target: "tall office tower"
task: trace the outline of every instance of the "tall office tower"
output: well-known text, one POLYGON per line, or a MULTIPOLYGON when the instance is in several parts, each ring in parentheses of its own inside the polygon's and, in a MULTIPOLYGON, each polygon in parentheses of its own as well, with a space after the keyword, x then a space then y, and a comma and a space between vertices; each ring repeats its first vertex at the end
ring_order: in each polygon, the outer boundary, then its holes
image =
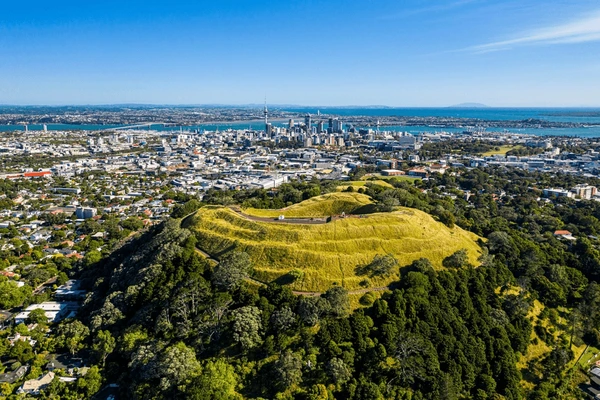
POLYGON ((305 123, 306 131, 309 135, 312 132, 312 128, 311 115, 309 114, 308 113, 305 117, 305 123))
POLYGON ((343 129, 343 123, 337 118, 333 119, 330 119, 329 124, 330 127, 329 127, 328 131, 331 133, 342 133, 343 129))
POLYGON ((293 119, 289 119, 289 123, 288 125, 289 129, 292 129, 294 126, 294 121, 293 119))
POLYGON ((324 125, 323 121, 319 121, 317 125, 317 133, 323 133, 324 129, 324 125))

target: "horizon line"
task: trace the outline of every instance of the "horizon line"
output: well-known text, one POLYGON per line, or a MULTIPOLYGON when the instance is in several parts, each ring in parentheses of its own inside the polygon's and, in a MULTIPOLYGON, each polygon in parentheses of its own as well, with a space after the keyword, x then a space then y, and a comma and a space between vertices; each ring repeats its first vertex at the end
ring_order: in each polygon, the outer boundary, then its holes
MULTIPOLYGON (((586 108, 593 109, 600 109, 600 105, 554 105, 550 106, 536 105, 525 106, 521 105, 496 105, 492 106, 476 103, 463 103, 451 105, 445 105, 437 106, 433 105, 423 106, 416 105, 410 106, 397 106, 370 104, 368 105, 317 105, 293 104, 283 103, 266 103, 272 107, 322 108, 376 108, 407 109, 432 108, 430 109, 449 108, 478 109, 499 109, 503 108, 520 109, 549 109, 553 108, 562 109, 567 109, 571 108, 582 109, 586 108)), ((137 103, 133 103, 88 103, 34 104, 0 104, 0 108, 13 107, 47 107, 51 108, 66 107, 129 107, 133 106, 142 107, 260 107, 265 105, 260 103, 137 103)))

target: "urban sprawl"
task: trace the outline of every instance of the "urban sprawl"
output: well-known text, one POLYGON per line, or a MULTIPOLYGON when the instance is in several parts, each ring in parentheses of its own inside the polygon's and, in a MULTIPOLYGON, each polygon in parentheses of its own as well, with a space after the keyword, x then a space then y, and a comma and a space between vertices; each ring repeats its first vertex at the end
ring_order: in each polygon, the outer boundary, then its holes
MULTIPOLYGON (((181 129, 174 131, 155 131, 151 127, 97 131, 58 131, 19 129, 0 135, 0 176, 4 189, 0 194, 0 249, 13 255, 0 261, 0 289, 10 291, 15 301, 1 300, 0 324, 27 323, 27 329, 8 338, 12 347, 24 341, 36 349, 34 314, 53 323, 74 315, 87 293, 78 289, 78 283, 57 272, 56 264, 94 263, 100 258, 103 248, 127 239, 130 234, 152 225, 171 215, 176 205, 192 197, 201 200, 209 190, 276 189, 290 180, 330 179, 347 180, 360 169, 377 178, 389 176, 426 180, 437 174, 458 174, 462 169, 495 166, 595 178, 600 172, 600 153, 592 150, 574 153, 568 150, 580 146, 591 139, 559 137, 551 139, 507 132, 490 132, 484 129, 471 129, 461 133, 443 132, 414 134, 384 130, 377 119, 369 118, 370 128, 359 128, 340 116, 313 115, 291 118, 286 114, 277 112, 278 124, 271 123, 266 105, 262 113, 264 129, 225 130, 181 129), (493 149, 485 153, 447 152, 432 157, 426 147, 446 142, 490 144, 493 149), (507 149, 525 149, 522 155, 506 155, 507 149), (28 307, 20 307, 19 297, 30 299, 28 307)), ((594 186, 580 184, 563 188, 540 188, 547 201, 558 201, 562 197, 599 200, 600 196, 594 186)), ((34 394, 54 378, 52 367, 66 363, 51 359, 46 375, 25 381, 19 392, 34 394)), ((28 373, 26 364, 9 373, 0 374, 0 382, 14 383, 28 373)), ((144 121, 139 118, 114 118, 108 122, 144 124, 171 119, 159 114, 155 120, 144 121)), ((69 122, 64 116, 59 118, 35 119, 38 123, 69 122)), ((80 368, 64 379, 75 379, 86 369, 80 368)), ((105 122, 97 119, 80 119, 80 123, 105 122)), ((83 366, 80 360, 68 360, 66 364, 83 366)), ((24 120, 14 114, 9 121, 19 123, 24 120)), ((466 199, 472 194, 465 190, 466 199)))

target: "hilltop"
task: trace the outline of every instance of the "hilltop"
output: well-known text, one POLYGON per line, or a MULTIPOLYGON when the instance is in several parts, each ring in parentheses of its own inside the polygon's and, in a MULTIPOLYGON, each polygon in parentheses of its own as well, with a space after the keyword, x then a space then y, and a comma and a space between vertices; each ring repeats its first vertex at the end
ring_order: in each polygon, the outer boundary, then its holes
POLYGON ((331 193, 324 195, 315 197, 279 210, 270 210, 251 208, 243 209, 244 213, 250 215, 260 217, 277 217, 282 214, 287 218, 296 218, 327 217, 332 215, 347 214, 364 214, 372 212, 374 203, 369 196, 359 193, 331 193))
MULTIPOLYGON (((471 263, 476 265, 481 250, 476 242, 478 237, 457 227, 449 228, 422 211, 401 207, 392 213, 375 213, 364 216, 355 215, 320 224, 298 223, 282 223, 253 220, 229 208, 217 206, 201 208, 186 224, 196 234, 200 249, 216 258, 234 248, 249 253, 254 265, 254 278, 264 282, 291 283, 288 274, 294 270, 302 271, 302 277, 291 284, 295 290, 323 291, 335 285, 341 285, 349 289, 383 286, 398 279, 398 274, 381 277, 372 277, 367 285, 364 281, 368 277, 357 274, 357 267, 371 262, 376 255, 392 254, 398 261, 400 266, 405 266, 420 258, 428 258, 436 269, 442 269, 442 260, 458 250, 466 249, 471 263)), ((282 210, 264 210, 248 209, 244 211, 255 215, 274 217, 282 214, 288 216, 322 217, 343 211, 348 215, 358 210, 373 209, 373 204, 368 196, 351 193, 336 193, 314 198, 282 210)))

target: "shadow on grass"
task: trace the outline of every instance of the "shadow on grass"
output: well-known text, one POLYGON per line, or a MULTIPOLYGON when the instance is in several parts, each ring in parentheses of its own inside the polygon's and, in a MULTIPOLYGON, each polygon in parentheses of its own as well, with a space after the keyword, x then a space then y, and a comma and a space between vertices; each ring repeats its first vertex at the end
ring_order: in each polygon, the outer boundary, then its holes
POLYGON ((374 204, 367 204, 353 210, 350 214, 354 215, 371 214, 376 212, 376 205, 374 204))
POLYGON ((289 285, 295 282, 296 278, 290 275, 291 274, 286 274, 284 275, 283 275, 274 280, 273 282, 281 286, 285 285, 289 285))

